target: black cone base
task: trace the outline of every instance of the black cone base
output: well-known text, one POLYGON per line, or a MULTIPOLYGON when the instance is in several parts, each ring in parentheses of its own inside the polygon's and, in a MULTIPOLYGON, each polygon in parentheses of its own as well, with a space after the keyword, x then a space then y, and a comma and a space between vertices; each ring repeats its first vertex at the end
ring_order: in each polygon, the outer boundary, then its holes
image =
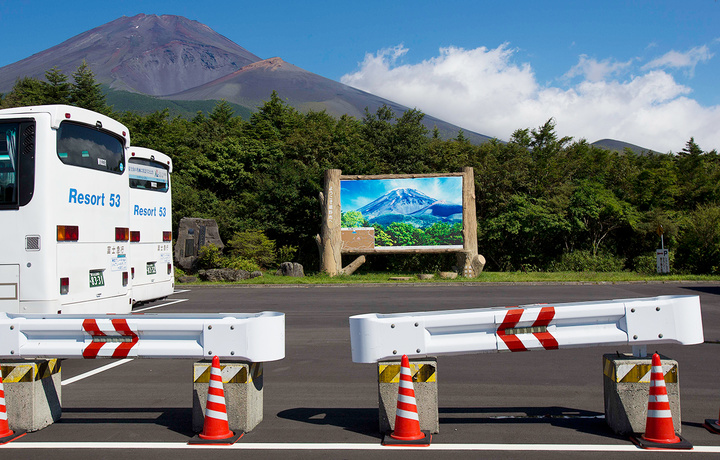
POLYGON ((706 419, 704 424, 703 426, 711 432, 715 434, 720 434, 720 421, 711 419, 706 419))
POLYGON ((198 435, 195 436, 188 441, 188 444, 195 445, 231 445, 238 441, 244 434, 244 432, 239 432, 228 438, 215 440, 211 440, 203 439, 198 435))
POLYGON ((671 449, 675 450, 680 449, 688 450, 693 449, 693 445, 688 441, 678 434, 676 432, 675 434, 680 440, 679 442, 671 443, 660 443, 646 440, 640 436, 631 436, 631 441, 635 444, 642 448, 647 449, 671 449))
POLYGON ((425 447, 431 445, 432 436, 429 432, 425 431, 421 431, 424 437, 416 440, 399 440, 391 437, 391 433, 386 433, 383 438, 382 445, 387 446, 410 446, 425 447))
POLYGON ((23 430, 14 430, 14 433, 10 435, 3 437, 0 438, 0 445, 8 443, 25 435, 27 431, 23 430))

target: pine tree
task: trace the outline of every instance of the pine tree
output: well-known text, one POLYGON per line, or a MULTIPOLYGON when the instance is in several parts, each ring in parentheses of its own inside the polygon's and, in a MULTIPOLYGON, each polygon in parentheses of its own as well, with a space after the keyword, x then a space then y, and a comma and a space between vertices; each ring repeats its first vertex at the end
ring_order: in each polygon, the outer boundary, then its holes
POLYGON ((68 104, 70 100, 71 85, 68 80, 68 76, 64 75, 56 66, 44 73, 47 81, 44 85, 45 93, 44 103, 49 104, 68 104))
POLYGON ((100 88, 100 84, 96 82, 94 75, 92 71, 84 59, 82 63, 73 74, 74 83, 72 84, 70 92, 70 102, 74 105, 101 113, 109 114, 111 109, 107 106, 105 96, 100 88))

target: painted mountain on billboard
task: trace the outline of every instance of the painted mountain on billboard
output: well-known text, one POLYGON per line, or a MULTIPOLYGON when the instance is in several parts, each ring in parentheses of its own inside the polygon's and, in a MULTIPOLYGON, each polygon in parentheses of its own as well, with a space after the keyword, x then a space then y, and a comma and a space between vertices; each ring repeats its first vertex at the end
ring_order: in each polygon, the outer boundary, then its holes
POLYGON ((418 228, 426 228, 437 222, 443 222, 447 223, 462 222, 462 206, 448 203, 431 197, 415 189, 409 188, 398 188, 388 192, 372 202, 356 210, 372 224, 388 225, 393 222, 403 222, 408 223, 418 228))
POLYGON ((453 246, 462 245, 462 228, 463 216, 462 201, 462 177, 431 177, 429 178, 413 178, 370 180, 341 180, 341 197, 342 227, 348 231, 363 228, 373 232, 375 247, 388 246, 453 246))

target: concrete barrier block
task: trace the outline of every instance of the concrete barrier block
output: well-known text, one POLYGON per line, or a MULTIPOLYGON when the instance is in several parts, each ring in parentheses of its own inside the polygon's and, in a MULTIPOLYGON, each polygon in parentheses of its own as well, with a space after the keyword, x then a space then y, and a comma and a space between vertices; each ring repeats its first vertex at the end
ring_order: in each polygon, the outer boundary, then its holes
MULTIPOLYGON (((640 358, 625 354, 605 354, 603 360, 604 404, 606 422, 615 433, 622 435, 628 435, 634 433, 641 434, 645 432, 647 414, 651 367, 651 356, 640 358)), ((679 380, 678 366, 677 361, 661 356, 664 377, 670 404, 674 428, 677 433, 681 433, 681 418, 679 380)))
MULTIPOLYGON (((221 362, 220 364, 229 426, 230 430, 235 431, 249 432, 263 420, 263 363, 239 362, 221 362)), ((211 360, 204 360, 194 363, 193 408, 192 427, 195 432, 202 432, 204 423, 204 415, 211 371, 211 360)))
MULTIPOLYGON (((410 360, 410 370, 413 376, 413 384, 416 400, 420 425, 421 430, 439 434, 439 422, 437 376, 437 358, 426 358, 410 360)), ((394 429, 398 395, 399 379, 401 367, 399 361, 379 361, 378 366, 379 427, 380 433, 385 433, 394 429)))
POLYGON ((7 361, 0 363, 3 381, 9 427, 13 430, 37 431, 50 425, 60 419, 62 413, 61 402, 61 363, 57 358, 48 360, 29 360, 7 361))

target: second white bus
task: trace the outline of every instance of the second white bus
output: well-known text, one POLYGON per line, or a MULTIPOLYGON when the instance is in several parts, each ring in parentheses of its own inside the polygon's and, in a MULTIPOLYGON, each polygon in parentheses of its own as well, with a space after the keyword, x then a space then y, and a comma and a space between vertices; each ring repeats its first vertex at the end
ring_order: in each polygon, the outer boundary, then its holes
POLYGON ((172 162, 168 156, 155 150, 134 146, 129 149, 128 169, 129 184, 130 245, 129 250, 133 302, 140 303, 166 297, 174 292, 174 274, 172 254, 171 185, 170 177, 172 170, 172 162))

